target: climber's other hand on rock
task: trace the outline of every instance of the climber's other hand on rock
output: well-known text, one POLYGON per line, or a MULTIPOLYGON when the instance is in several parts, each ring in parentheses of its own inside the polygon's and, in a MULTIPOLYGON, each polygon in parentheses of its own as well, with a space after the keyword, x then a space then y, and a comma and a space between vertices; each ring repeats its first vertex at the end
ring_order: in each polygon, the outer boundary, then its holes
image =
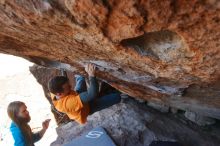
POLYGON ((90 63, 86 65, 85 70, 88 74, 90 77, 94 77, 95 76, 96 66, 94 64, 90 63))

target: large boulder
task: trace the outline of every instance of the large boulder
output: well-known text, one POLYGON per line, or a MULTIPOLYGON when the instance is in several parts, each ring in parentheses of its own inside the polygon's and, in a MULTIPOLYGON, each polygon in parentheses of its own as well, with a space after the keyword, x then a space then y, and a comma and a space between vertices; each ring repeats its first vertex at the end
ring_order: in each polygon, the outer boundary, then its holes
POLYGON ((153 141, 177 141, 184 146, 218 146, 220 142, 220 126, 210 126, 208 130, 207 129, 203 129, 194 124, 188 122, 184 117, 184 115, 178 114, 177 115, 161 113, 151 108, 147 107, 145 103, 141 103, 137 101, 130 98, 127 98, 120 103, 113 106, 107 109, 97 112, 92 115, 88 117, 88 122, 84 125, 79 125, 75 122, 70 122, 62 126, 60 126, 56 129, 58 136, 56 140, 50 146, 59 146, 68 143, 72 140, 86 133, 96 127, 101 126, 106 129, 109 135, 118 146, 147 146, 153 141))
POLYGON ((93 63, 97 65, 98 69, 97 76, 119 90, 135 97, 159 103, 164 103, 168 106, 184 110, 188 109, 197 113, 214 118, 220 119, 220 110, 219 85, 218 85, 220 74, 220 46, 219 42, 220 34, 220 2, 217 0, 168 0, 164 1, 158 0, 102 0, 0 0, 0 52, 20 56, 38 64, 48 67, 63 68, 72 72, 85 75, 84 66, 88 63, 93 63), (187 93, 194 85, 200 88, 194 92, 187 93), (206 91, 200 94, 197 91, 206 91))

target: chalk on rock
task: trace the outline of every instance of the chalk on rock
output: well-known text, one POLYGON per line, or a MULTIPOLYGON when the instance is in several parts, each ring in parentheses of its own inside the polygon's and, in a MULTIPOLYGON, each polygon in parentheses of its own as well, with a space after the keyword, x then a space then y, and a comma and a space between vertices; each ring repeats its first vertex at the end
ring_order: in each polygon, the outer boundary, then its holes
POLYGON ((185 117, 191 121, 201 126, 210 125, 214 124, 215 123, 215 119, 211 118, 201 115, 198 114, 194 112, 188 111, 185 112, 185 117))

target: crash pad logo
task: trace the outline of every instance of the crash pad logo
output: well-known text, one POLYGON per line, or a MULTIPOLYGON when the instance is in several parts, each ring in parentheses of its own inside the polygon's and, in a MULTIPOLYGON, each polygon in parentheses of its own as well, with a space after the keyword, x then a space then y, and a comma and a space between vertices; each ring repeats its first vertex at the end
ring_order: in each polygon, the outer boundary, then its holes
POLYGON ((101 137, 104 133, 99 131, 91 131, 84 137, 89 138, 97 138, 101 137))

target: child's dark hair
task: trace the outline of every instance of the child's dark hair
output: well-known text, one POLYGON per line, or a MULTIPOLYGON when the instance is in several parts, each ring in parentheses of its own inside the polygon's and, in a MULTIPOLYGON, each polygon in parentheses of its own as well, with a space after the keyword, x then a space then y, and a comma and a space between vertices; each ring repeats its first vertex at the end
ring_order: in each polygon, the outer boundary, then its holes
POLYGON ((54 94, 58 93, 62 93, 63 91, 63 90, 62 86, 69 81, 67 77, 63 76, 56 76, 51 79, 50 80, 48 84, 48 88, 50 92, 54 94))

